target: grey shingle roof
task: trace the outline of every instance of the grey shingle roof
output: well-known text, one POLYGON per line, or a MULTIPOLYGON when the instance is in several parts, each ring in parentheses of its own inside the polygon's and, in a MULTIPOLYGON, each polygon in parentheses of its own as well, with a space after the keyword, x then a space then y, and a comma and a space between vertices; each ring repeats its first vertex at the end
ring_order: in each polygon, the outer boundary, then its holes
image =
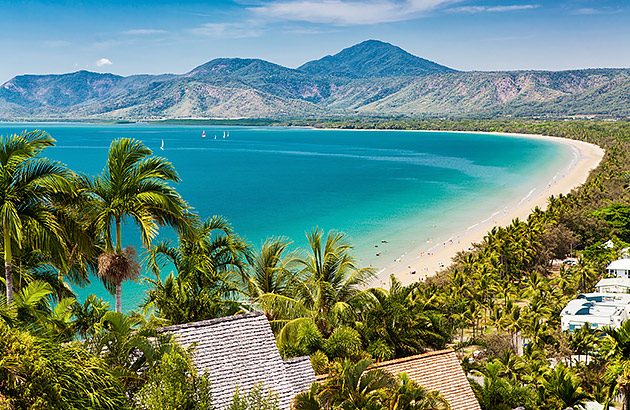
POLYGON ((303 386, 309 386, 314 379, 314 374, 309 361, 299 358, 285 362, 280 357, 269 322, 262 312, 253 312, 245 314, 204 321, 166 327, 162 329, 175 334, 179 343, 186 347, 195 344, 194 362, 199 372, 205 372, 211 381, 213 404, 219 410, 225 409, 232 401, 234 389, 237 385, 240 391, 248 391, 259 382, 278 395, 278 403, 281 409, 289 409, 293 397, 300 392, 303 386))
POLYGON ((292 383, 294 392, 299 393, 309 389, 312 382, 315 381, 315 374, 309 357, 307 356, 300 357, 284 360, 285 368, 290 382, 292 383))

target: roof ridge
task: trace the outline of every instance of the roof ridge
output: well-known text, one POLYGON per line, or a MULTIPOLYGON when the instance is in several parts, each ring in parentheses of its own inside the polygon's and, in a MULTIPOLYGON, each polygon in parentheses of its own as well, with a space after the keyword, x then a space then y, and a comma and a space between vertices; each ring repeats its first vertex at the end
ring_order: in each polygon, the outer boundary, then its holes
POLYGON ((234 315, 194 322, 180 324, 163 327, 158 330, 165 331, 174 331, 182 329, 198 327, 202 327, 238 320, 246 319, 260 316, 265 314, 263 313, 265 312, 257 311, 234 315))
POLYGON ((402 363, 428 357, 441 355, 448 354, 452 352, 456 352, 451 348, 447 348, 449 349, 445 349, 434 351, 432 351, 416 355, 406 357, 375 363, 370 367, 379 367, 397 363, 402 363))
POLYGON ((292 363, 308 360, 310 361, 310 357, 308 356, 300 356, 298 357, 289 358, 287 359, 283 359, 283 362, 291 364, 292 363))
MULTIPOLYGON (((416 355, 410 356, 405 357, 382 362, 376 362, 370 365, 369 369, 382 367, 387 366, 391 364, 395 364, 402 363, 428 357, 448 354, 456 352, 451 348, 447 348, 449 349, 445 349, 434 351, 432 351, 416 355)), ((325 380, 328 376, 328 373, 316 375, 316 380, 319 381, 325 380)))

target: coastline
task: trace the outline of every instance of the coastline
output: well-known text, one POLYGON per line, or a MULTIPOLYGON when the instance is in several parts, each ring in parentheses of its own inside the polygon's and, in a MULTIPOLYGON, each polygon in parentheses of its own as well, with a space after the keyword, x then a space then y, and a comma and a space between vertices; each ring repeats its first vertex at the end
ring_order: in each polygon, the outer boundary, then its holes
POLYGON ((384 288, 389 285, 389 277, 393 274, 404 285, 423 280, 427 277, 434 275, 451 264, 453 258, 458 252, 469 250, 473 243, 480 243, 488 231, 497 226, 507 227, 516 217, 524 221, 535 207, 546 209, 548 198, 553 195, 567 194, 585 182, 593 169, 599 165, 604 154, 604 150, 593 144, 566 138, 527 134, 486 132, 481 134, 489 134, 527 138, 543 139, 570 146, 577 155, 561 178, 555 179, 537 193, 522 199, 519 203, 500 216, 496 213, 481 221, 470 221, 472 226, 465 228, 449 240, 432 245, 428 250, 425 246, 413 248, 401 258, 379 271, 370 285, 384 288))

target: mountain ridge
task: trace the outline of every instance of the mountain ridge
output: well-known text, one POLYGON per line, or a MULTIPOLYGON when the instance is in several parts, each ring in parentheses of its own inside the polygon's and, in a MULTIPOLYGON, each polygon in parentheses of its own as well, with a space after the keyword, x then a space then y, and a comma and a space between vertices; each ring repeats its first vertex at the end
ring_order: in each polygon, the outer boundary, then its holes
POLYGON ((458 71, 411 54, 397 46, 377 40, 367 40, 320 59, 310 61, 295 69, 286 67, 261 59, 233 58, 215 58, 183 74, 134 75, 125 77, 82 70, 73 73, 17 76, 0 86, 0 120, 41 119, 123 119, 127 120, 189 118, 285 118, 327 116, 487 116, 492 115, 543 116, 588 115, 630 117, 630 69, 594 69, 555 71, 458 71))

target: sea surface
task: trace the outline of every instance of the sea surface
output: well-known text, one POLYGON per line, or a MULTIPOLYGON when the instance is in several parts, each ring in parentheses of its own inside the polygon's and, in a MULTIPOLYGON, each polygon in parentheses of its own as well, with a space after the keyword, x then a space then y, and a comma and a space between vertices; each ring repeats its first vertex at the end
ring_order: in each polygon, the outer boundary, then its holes
MULTIPOLYGON (((102 172, 111 140, 123 137, 139 139, 157 155, 164 157, 173 163, 182 180, 175 188, 203 219, 217 214, 227 217, 236 231, 257 248, 268 236, 285 236, 292 239, 296 248, 306 246, 305 233, 316 227, 327 231, 333 229, 345 232, 355 247, 354 254, 362 266, 384 267, 410 250, 449 238, 470 226, 512 207, 566 173, 577 154, 570 146, 546 140, 489 134, 409 131, 318 130, 308 128, 256 127, 223 127, 138 124, 119 125, 0 123, 0 136, 40 128, 57 140, 57 145, 45 151, 44 155, 67 164, 71 169, 92 175, 102 172)), ((147 284, 127 282, 123 284, 123 310, 137 309, 144 296, 147 284)), ((73 287, 81 301, 92 292, 114 305, 113 300, 97 278, 86 288, 73 287)), ((140 234, 132 224, 126 224, 123 231, 123 245, 132 244, 142 253, 140 234)), ((175 238, 171 230, 161 229, 160 238, 175 238)))

